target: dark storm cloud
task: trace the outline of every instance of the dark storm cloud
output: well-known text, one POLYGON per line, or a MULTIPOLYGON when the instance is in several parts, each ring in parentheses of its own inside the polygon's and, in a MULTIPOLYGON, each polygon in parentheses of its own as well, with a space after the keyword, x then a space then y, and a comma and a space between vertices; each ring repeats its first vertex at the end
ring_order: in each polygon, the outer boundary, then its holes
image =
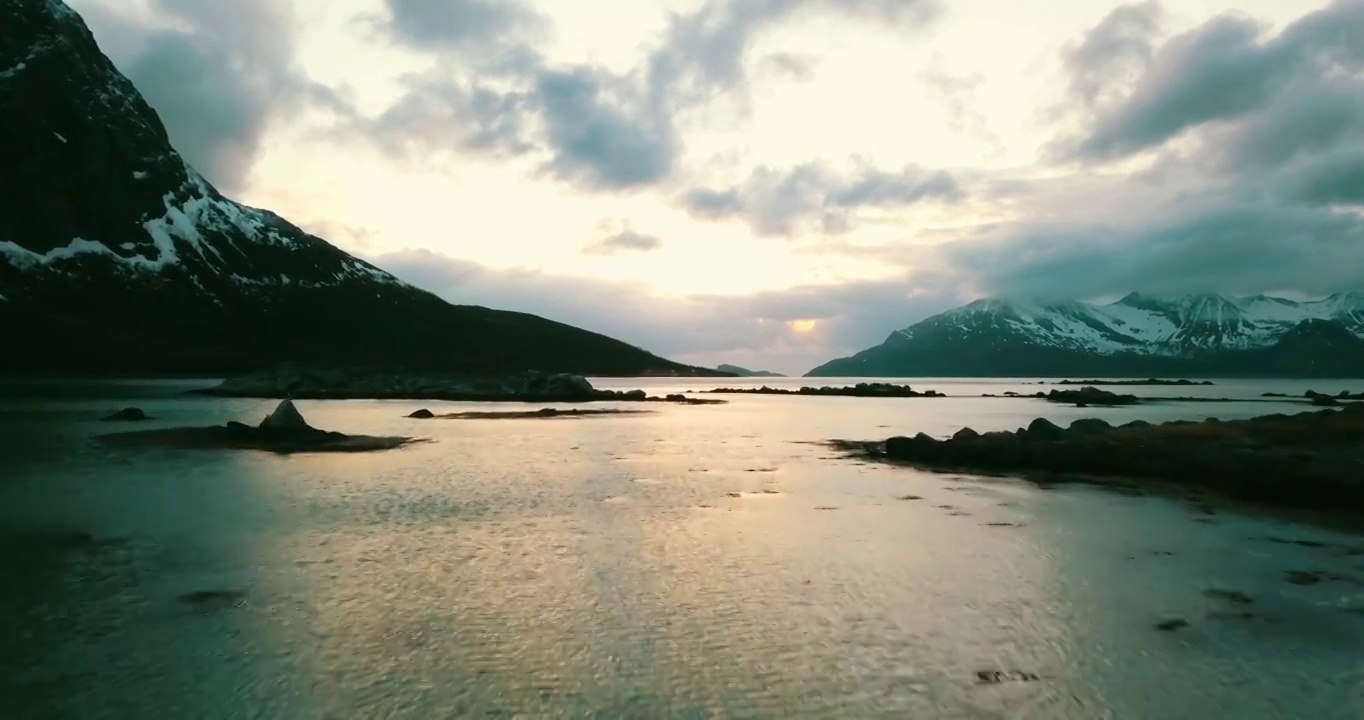
POLYGON ((1003 237, 957 244, 946 249, 946 261, 978 285, 997 295, 1085 298, 1137 290, 1155 293, 1219 292, 1242 293, 1290 290, 1316 295, 1364 288, 1364 224, 1359 217, 1319 208, 1248 204, 1236 204, 1189 211, 1164 220, 1119 227, 1040 228, 1010 232, 1003 237))
POLYGON ((1154 5, 1129 6, 1113 12, 1063 57, 1071 73, 1071 102, 1084 114, 1084 131, 1065 147, 1067 158, 1094 165, 1152 150, 1162 150, 1151 169, 1087 193, 1084 210, 1059 204, 1044 215, 1059 219, 1051 226, 1030 222, 980 230, 978 236, 943 247, 943 263, 986 294, 1085 298, 1137 290, 1157 293, 1290 291, 1316 295, 1364 288, 1364 125, 1364 1, 1347 0, 1300 17, 1275 35, 1250 18, 1223 15, 1159 44, 1153 37, 1159 12, 1154 5), (1105 223, 1064 219, 1105 216, 1105 223))
POLYGON ((498 270, 424 250, 409 250, 366 258, 395 275, 455 303, 470 303, 532 313, 609 335, 676 359, 712 366, 722 362, 747 362, 798 374, 818 364, 881 342, 891 330, 961 303, 948 278, 923 276, 827 285, 806 285, 783 291, 737 296, 706 295, 678 298, 656 296, 644 284, 571 277, 530 270, 498 270), (816 329, 810 333, 793 333, 787 323, 797 320, 816 320, 816 329))
POLYGON ((1364 144, 1349 149, 1327 155, 1289 169, 1282 173, 1279 182, 1279 189, 1285 197, 1307 204, 1330 206, 1352 206, 1358 209, 1364 209, 1364 144))
MULTIPOLYGON (((1080 47, 1094 43, 1094 53, 1107 46, 1134 48, 1137 55, 1150 58, 1124 98, 1098 111, 1083 136, 1069 149, 1073 156, 1084 158, 1117 158, 1156 147, 1188 131, 1214 123, 1235 123, 1280 105, 1304 84, 1338 76, 1357 93, 1361 88, 1359 72, 1364 66, 1364 1, 1341 0, 1325 8, 1302 17, 1274 37, 1266 37, 1263 26, 1247 17, 1222 15, 1165 43, 1153 51, 1141 48, 1140 33, 1117 33, 1117 43, 1106 30, 1113 16, 1097 27, 1080 47)), ((1093 76, 1081 68, 1073 78, 1082 100, 1087 89, 1101 85, 1105 77, 1116 83, 1120 78, 1105 75, 1093 76)))
POLYGON ((590 244, 584 248, 584 253, 604 255, 620 252, 646 252, 656 250, 662 246, 662 240, 656 236, 640 233, 627 228, 590 244))
POLYGON ((743 218, 758 235, 789 235, 805 223, 818 220, 827 233, 840 233, 851 227, 858 209, 902 207, 925 201, 957 202, 967 195, 954 177, 946 172, 928 170, 911 165, 892 173, 870 168, 862 168, 850 174, 839 173, 818 162, 780 171, 764 167, 757 169, 741 184, 726 188, 698 188, 683 194, 682 203, 693 216, 711 220, 743 218))
POLYGON ((151 0, 156 25, 144 24, 106 4, 78 3, 102 46, 160 115, 177 150, 208 179, 228 191, 240 191, 247 179, 264 135, 274 119, 305 107, 325 107, 343 114, 348 110, 344 99, 328 89, 311 82, 295 63, 294 19, 287 3, 259 0, 225 3, 214 0, 151 0))
POLYGON ((1159 4, 1153 0, 1120 6, 1107 15, 1064 55, 1065 66, 1071 77, 1071 92, 1086 105, 1098 105, 1110 99, 1110 94, 1135 79, 1136 75, 1149 66, 1153 55, 1152 41, 1159 28, 1163 12, 1159 4))
MULTIPOLYGON (((481 150, 498 153, 535 151, 546 158, 540 169, 563 181, 594 190, 621 190, 656 184, 673 176, 682 148, 677 121, 678 114, 745 85, 744 64, 755 38, 769 28, 803 12, 824 12, 906 27, 921 25, 937 6, 932 0, 712 0, 690 14, 674 15, 661 42, 635 70, 620 74, 590 65, 562 67, 546 63, 530 49, 529 41, 548 27, 548 20, 522 4, 472 0, 434 3, 411 0, 386 0, 387 16, 379 21, 394 39, 420 49, 441 53, 447 62, 425 78, 408 84, 408 93, 383 114, 359 123, 359 128, 389 148, 481 150), (471 78, 487 74, 489 62, 497 63, 498 82, 480 84, 471 78)), ((790 72, 805 71, 796 58, 778 57, 778 66, 790 72)))

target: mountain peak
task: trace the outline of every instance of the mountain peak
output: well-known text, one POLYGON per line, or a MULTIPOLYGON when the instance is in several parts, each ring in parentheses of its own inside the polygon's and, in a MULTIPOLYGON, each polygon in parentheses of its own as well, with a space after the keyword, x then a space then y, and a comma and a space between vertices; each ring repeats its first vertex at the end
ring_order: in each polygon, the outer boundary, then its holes
POLYGON ((226 199, 174 150, 159 116, 100 49, 81 17, 59 0, 5 0, 0 3, 0 231, 0 327, 6 328, 6 353, 0 353, 0 370, 56 372, 229 372, 260 369, 281 363, 422 368, 475 373, 533 370, 610 375, 711 373, 668 361, 616 340, 534 316, 450 304, 405 284, 273 214, 226 199))
MULTIPOLYGON (((979 374, 1047 376, 1072 372, 1094 376, 1133 374, 1146 376, 1170 374, 1161 368, 1181 368, 1211 358, 1266 351, 1286 339, 1297 354, 1305 354, 1305 345, 1294 338, 1335 338, 1333 346, 1348 354, 1361 345, 1341 340, 1342 333, 1357 340, 1364 335, 1363 293, 1343 293, 1313 302, 1299 302, 1262 295, 1236 299, 1213 292, 1164 297, 1134 292, 1110 304, 1100 305, 1071 300, 1030 303, 992 299, 980 300, 930 318, 892 334, 883 344, 847 359, 833 361, 811 372, 817 375, 979 374)), ((1280 375, 1292 372, 1292 364, 1275 364, 1264 372, 1280 375)), ((1309 363, 1300 367, 1304 374, 1318 373, 1327 365, 1309 363)), ((1351 367, 1347 361, 1329 367, 1351 367)), ((1356 372, 1364 373, 1363 358, 1356 372)))

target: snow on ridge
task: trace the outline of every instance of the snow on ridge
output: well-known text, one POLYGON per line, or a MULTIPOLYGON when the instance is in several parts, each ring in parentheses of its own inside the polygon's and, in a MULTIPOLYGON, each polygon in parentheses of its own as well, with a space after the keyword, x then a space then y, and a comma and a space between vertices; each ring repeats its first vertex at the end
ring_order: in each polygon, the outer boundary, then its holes
MULTIPOLYGON (((1301 303, 1262 295, 1235 299, 1213 293, 1160 298, 1133 293, 1115 303, 1100 305, 1069 300, 1051 303, 1025 300, 1009 301, 994 299, 978 300, 929 319, 936 325, 955 326, 960 333, 969 334, 986 331, 981 328, 1005 328, 1040 344, 1106 354, 1132 351, 1163 355, 1179 355, 1192 348, 1228 348, 1245 349, 1268 346, 1289 329, 1308 319, 1334 319, 1344 321, 1364 338, 1364 293, 1343 293, 1320 300, 1301 303)), ((913 338, 916 325, 897 331, 898 337, 913 338)))

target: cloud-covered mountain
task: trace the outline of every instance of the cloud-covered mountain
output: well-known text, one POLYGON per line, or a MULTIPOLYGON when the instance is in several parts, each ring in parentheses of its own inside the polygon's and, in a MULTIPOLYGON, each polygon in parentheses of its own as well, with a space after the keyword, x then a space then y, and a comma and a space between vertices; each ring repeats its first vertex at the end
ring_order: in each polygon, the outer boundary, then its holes
POLYGON ((1247 375, 1364 377, 1364 293, 1339 293, 1320 300, 1301 302, 1262 295, 1234 298, 1215 294, 1157 297, 1135 293, 1103 306, 1075 301, 1040 303, 981 300, 927 319, 890 335, 882 344, 847 358, 831 361, 809 372, 814 376, 893 376, 960 375, 978 376, 1153 375, 1243 376, 1247 375))
POLYGON ((254 368, 281 362, 423 366, 470 372, 536 369, 606 374, 687 373, 698 372, 607 337, 529 315, 447 303, 349 255, 270 212, 241 205, 223 196, 172 148, 159 116, 101 51, 80 16, 59 0, 9 0, 0 9, 0 174, 0 322, 7 350, 0 357, 0 370, 55 372, 163 371, 214 372, 254 368))

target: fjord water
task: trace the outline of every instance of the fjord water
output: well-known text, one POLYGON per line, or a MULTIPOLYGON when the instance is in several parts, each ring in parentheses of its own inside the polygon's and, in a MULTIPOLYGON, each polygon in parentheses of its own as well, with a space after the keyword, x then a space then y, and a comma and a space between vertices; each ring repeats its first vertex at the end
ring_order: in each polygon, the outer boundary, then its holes
MULTIPOLYGON (((1209 517, 1174 499, 1072 487, 1044 490, 1020 481, 932 474, 841 459, 820 440, 1018 428, 1040 414, 1062 424, 1089 415, 1119 421, 1244 417, 1312 409, 1282 402, 1178 403, 1082 409, 979 395, 1037 391, 1036 381, 924 379, 911 384, 952 395, 941 399, 733 396, 723 406, 648 406, 652 413, 575 419, 408 420, 410 411, 508 410, 521 406, 404 401, 298 402, 313 425, 354 433, 418 435, 435 441, 385 453, 341 456, 108 448, 92 439, 103 432, 260 419, 274 403, 184 396, 198 382, 35 382, 0 386, 0 688, 7 717, 545 717, 1364 718, 1364 586, 1341 581, 1302 586, 1284 581, 1288 570, 1319 570, 1364 578, 1364 539, 1350 533, 1224 509, 1209 517), (136 404, 156 419, 140 426, 103 424, 100 415, 136 404), (980 671, 1033 673, 1035 681, 981 684, 980 671), (1189 621, 1185 629, 1163 633, 1152 626, 1173 617, 1189 621)), ((1258 398, 1264 392, 1364 390, 1362 383, 1225 380, 1212 387, 1133 387, 1138 395, 1258 398)), ((669 392, 742 384, 798 387, 804 380, 594 380, 598 387, 669 392)))

